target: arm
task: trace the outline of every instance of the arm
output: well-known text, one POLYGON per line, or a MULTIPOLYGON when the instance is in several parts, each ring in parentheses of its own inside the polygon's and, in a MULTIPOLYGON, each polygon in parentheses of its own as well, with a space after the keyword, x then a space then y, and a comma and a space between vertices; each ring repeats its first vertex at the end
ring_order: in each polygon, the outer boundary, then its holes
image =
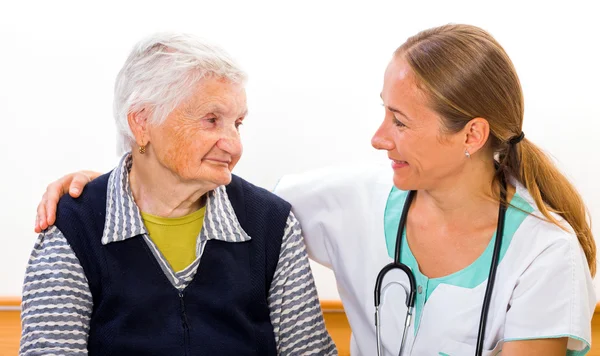
POLYGON ((340 211, 326 205, 320 198, 328 186, 318 182, 318 178, 313 177, 310 173, 305 175, 287 176, 281 179, 275 188, 274 193, 281 197, 292 205, 292 210, 302 223, 302 230, 303 238, 309 258, 318 263, 326 267, 331 268, 331 244, 327 237, 323 227, 323 216, 335 222, 337 217, 332 216, 340 211))
POLYGON ((591 322, 596 301, 592 279, 584 255, 575 236, 566 236, 547 246, 533 261, 521 275, 513 292, 507 313, 504 333, 505 343, 502 351, 504 355, 512 356, 529 355, 567 355, 567 349, 576 354, 588 351, 591 340, 591 322))
POLYGON ((291 212, 284 233, 279 260, 270 289, 268 298, 271 320, 274 330, 278 354, 283 355, 293 354, 298 355, 312 354, 319 355, 337 355, 337 351, 333 342, 325 327, 322 312, 304 243, 299 222, 291 212))
POLYGON ((101 175, 101 173, 90 171, 82 171, 69 174, 50 184, 47 188, 37 208, 37 215, 34 229, 36 233, 40 233, 45 229, 54 224, 56 212, 56 208, 60 197, 68 192, 72 197, 77 198, 81 193, 87 183, 101 175))
POLYGON ((543 339, 516 341, 507 342, 503 347, 501 355, 512 356, 527 356, 534 355, 557 356, 565 356, 567 353, 567 346, 568 338, 564 337, 563 338, 543 339))
POLYGON ((85 274, 75 254, 62 234, 56 227, 52 226, 45 232, 39 235, 28 264, 24 283, 21 318, 22 324, 22 332, 19 355, 41 355, 50 354, 73 355, 87 355, 87 342, 92 306, 92 297, 85 274))

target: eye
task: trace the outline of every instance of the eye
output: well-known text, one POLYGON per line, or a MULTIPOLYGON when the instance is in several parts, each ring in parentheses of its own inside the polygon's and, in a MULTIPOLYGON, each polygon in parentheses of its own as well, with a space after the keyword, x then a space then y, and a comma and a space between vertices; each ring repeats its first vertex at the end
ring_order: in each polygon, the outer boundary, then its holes
POLYGON ((407 126, 396 118, 394 116, 393 121, 394 125, 398 127, 405 127, 407 126))
POLYGON ((216 123, 217 119, 214 117, 209 117, 205 119, 210 123, 216 123))
POLYGON ((244 124, 243 123, 244 117, 240 117, 235 123, 235 127, 239 129, 240 126, 244 124))

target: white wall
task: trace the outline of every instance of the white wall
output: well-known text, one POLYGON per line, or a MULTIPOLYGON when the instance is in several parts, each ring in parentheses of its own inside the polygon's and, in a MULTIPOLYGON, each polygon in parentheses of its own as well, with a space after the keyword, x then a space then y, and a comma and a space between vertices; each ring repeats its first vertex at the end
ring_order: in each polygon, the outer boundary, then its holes
MULTIPOLYGON (((600 238, 600 190, 598 186, 600 117, 598 84, 600 80, 598 45, 600 26, 590 3, 571 1, 533 6, 524 1, 497 1, 488 6, 479 1, 358 1, 314 1, 287 2, 233 1, 116 1, 111 4, 74 1, 2 2, 0 12, 0 166, 2 171, 0 189, 0 295, 19 295, 26 262, 36 236, 32 231, 36 205, 48 183, 68 172, 85 168, 106 172, 117 163, 111 107, 113 81, 131 46, 141 37, 158 30, 189 31, 211 39, 228 49, 250 73, 248 89, 250 114, 242 130, 246 153, 235 172, 258 184, 272 189, 280 175, 333 164, 386 159, 370 147, 370 138, 383 114, 379 98, 384 68, 394 49, 418 30, 450 22, 463 22, 482 26, 496 36, 512 58, 521 77, 526 97, 525 131, 528 137, 551 153, 580 190, 596 223, 593 230, 600 238)), ((333 276, 321 267, 314 266, 319 290, 322 298, 337 298, 333 276)))

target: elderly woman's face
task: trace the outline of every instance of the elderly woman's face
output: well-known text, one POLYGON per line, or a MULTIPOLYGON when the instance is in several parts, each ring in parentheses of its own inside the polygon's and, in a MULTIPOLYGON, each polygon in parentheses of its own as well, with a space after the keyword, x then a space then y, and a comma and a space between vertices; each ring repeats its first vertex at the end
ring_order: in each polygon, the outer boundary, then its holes
POLYGON ((239 127, 247 112, 245 89, 242 84, 236 84, 224 79, 209 77, 200 81, 191 97, 177 106, 160 126, 149 128, 150 143, 156 156, 160 163, 184 180, 193 180, 213 183, 218 186, 228 184, 231 180, 231 171, 240 159, 242 152, 242 146, 239 133, 239 127))

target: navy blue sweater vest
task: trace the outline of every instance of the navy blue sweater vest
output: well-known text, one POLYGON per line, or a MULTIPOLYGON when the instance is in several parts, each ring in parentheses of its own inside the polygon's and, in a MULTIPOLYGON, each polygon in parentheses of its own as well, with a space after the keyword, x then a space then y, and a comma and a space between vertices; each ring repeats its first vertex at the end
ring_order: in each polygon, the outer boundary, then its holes
POLYGON ((267 299, 270 286, 279 257, 282 238, 291 206, 278 197, 235 176, 226 188, 231 204, 242 227, 250 237, 250 241, 235 243, 212 240, 207 241, 196 276, 181 293, 171 284, 141 236, 103 245, 101 239, 105 221, 108 173, 88 184, 80 198, 63 197, 58 204, 56 225, 63 233, 82 265, 93 297, 93 309, 89 331, 88 348, 90 355, 276 355, 276 348, 267 299))

